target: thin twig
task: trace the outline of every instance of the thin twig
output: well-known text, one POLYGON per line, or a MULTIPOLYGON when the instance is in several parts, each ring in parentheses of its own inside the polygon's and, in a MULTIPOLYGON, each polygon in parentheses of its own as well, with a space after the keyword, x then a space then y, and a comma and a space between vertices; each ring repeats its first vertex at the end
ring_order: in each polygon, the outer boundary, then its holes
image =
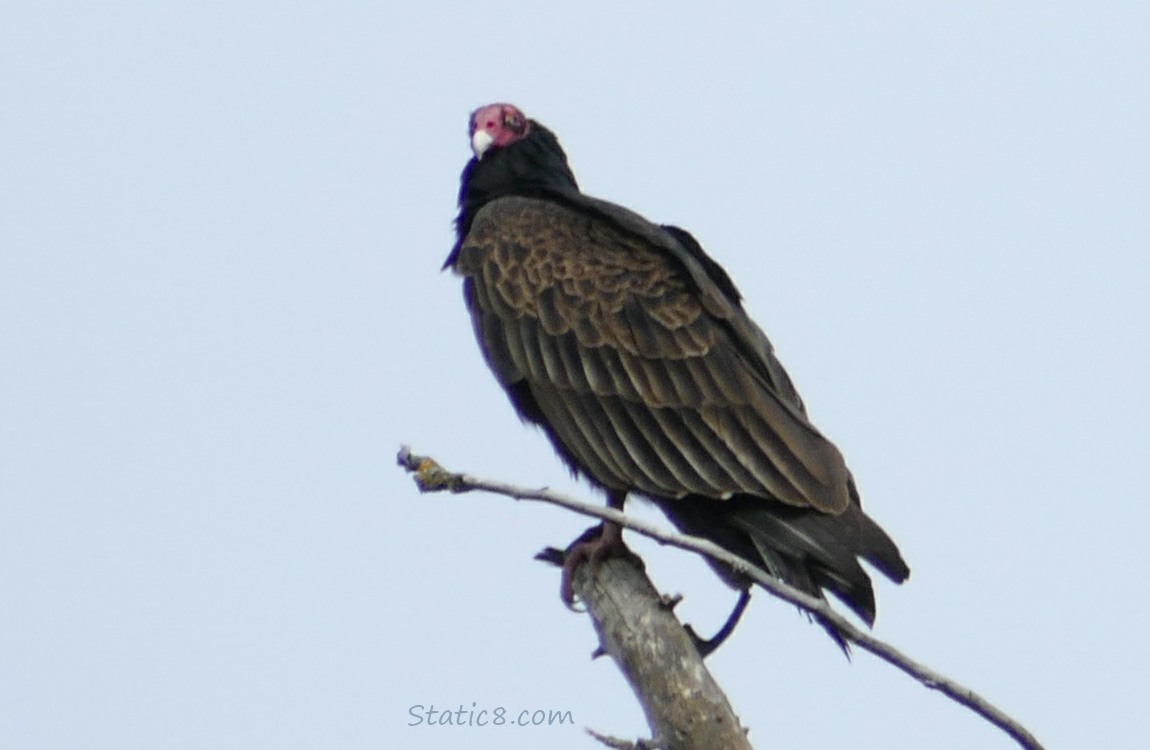
POLYGON ((655 740, 650 740, 640 739, 636 741, 630 741, 603 734, 591 729, 584 730, 591 736, 607 747, 613 750, 663 750, 664 746, 655 740))
POLYGON ((708 540, 672 532, 605 506, 582 502, 544 488, 535 490, 446 470, 431 458, 414 455, 407 446, 402 446, 397 457, 398 464, 414 474, 414 479, 421 492, 450 491, 456 493, 481 491, 504 495, 514 499, 547 502, 587 516, 617 523, 662 544, 696 552, 725 564, 749 577, 773 595, 830 621, 845 638, 913 677, 928 688, 938 691, 970 709, 1005 732, 1027 750, 1045 750, 1025 727, 974 691, 905 655, 901 651, 857 627, 822 600, 798 591, 708 540))

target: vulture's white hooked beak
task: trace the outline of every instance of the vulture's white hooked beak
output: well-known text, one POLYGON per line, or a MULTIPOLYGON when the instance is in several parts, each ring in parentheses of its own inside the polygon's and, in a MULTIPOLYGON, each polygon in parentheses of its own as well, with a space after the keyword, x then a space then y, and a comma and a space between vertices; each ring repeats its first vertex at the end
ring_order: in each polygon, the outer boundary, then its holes
POLYGON ((472 136, 471 143, 472 149, 476 159, 480 161, 486 151, 495 140, 484 128, 478 128, 472 136))

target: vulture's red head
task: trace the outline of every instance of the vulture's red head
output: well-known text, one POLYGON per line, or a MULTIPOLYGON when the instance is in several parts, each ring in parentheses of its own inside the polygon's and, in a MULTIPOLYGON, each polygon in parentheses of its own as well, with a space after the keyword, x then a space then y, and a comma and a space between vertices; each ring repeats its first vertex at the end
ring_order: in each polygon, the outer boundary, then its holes
POLYGON ((527 118, 519 108, 506 103, 495 103, 476 109, 469 118, 469 134, 474 157, 468 161, 462 173, 459 196, 460 212, 456 220, 458 242, 447 263, 452 263, 476 213, 487 203, 498 198, 514 195, 540 197, 578 194, 578 184, 556 136, 542 124, 527 118))
POLYGON ((479 108, 472 113, 470 120, 470 136, 472 149, 477 159, 482 159, 485 153, 492 147, 501 148, 526 137, 530 131, 530 122, 516 106, 504 103, 495 103, 479 108))

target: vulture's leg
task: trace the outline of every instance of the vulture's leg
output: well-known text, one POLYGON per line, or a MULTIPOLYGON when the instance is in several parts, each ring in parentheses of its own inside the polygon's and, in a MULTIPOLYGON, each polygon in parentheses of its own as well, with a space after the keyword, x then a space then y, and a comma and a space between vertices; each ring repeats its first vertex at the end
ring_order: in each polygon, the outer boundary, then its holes
POLYGON ((750 586, 742 590, 735 606, 727 620, 717 633, 710 640, 703 640, 689 624, 684 626, 688 635, 694 643, 700 656, 705 658, 719 648, 732 633, 737 625, 751 598, 750 586))
MULTIPOLYGON (((569 546, 565 553, 561 579, 561 598, 570 607, 574 604, 573 576, 575 569, 584 562, 594 565, 611 556, 625 556, 634 554, 626 547, 622 537, 622 528, 619 524, 609 521, 603 521, 599 526, 588 530, 569 546)), ((626 493, 612 491, 608 492, 608 507, 622 511, 626 493)))

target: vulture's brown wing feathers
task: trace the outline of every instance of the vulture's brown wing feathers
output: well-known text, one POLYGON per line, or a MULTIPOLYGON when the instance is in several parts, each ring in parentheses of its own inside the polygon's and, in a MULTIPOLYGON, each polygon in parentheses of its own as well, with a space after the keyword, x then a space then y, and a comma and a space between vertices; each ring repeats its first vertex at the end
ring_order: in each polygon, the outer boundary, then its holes
POLYGON ((870 559, 897 581, 907 572, 891 540, 862 512, 841 453, 807 420, 802 403, 762 332, 743 311, 729 278, 716 279, 700 259, 706 256, 686 231, 658 227, 619 207, 581 196, 572 202, 508 196, 491 201, 476 213, 459 249, 454 269, 465 277, 465 294, 486 359, 524 417, 542 426, 568 464, 607 490, 639 492, 660 504, 676 524, 762 564, 779 577, 814 595, 827 587, 870 622, 874 616, 873 592, 857 556, 870 559))
POLYGON ((515 197, 494 200, 477 213, 456 266, 467 278, 468 297, 492 367, 505 384, 523 381, 548 422, 546 426, 580 468, 594 461, 611 465, 616 470, 591 478, 609 490, 636 490, 653 497, 760 495, 798 506, 839 514, 849 505, 845 465, 837 449, 807 421, 800 405, 786 399, 771 380, 773 355, 741 340, 737 324, 747 319, 703 277, 693 281, 669 252, 602 219, 592 218, 553 202, 515 197))

